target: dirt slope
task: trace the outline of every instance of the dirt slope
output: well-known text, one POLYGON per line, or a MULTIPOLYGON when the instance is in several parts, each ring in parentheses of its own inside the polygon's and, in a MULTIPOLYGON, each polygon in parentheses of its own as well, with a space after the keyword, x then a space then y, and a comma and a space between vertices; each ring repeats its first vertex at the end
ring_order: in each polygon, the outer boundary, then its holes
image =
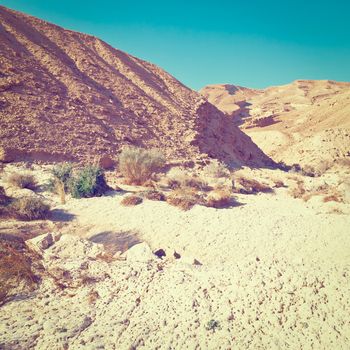
POLYGON ((0 146, 6 146, 9 158, 20 159, 24 157, 57 161, 68 158, 80 160, 106 154, 114 155, 124 144, 161 148, 168 156, 179 158, 192 158, 210 156, 222 158, 231 162, 248 162, 260 164, 269 160, 249 138, 231 124, 224 115, 197 93, 189 89, 167 73, 153 64, 138 59, 112 47, 95 37, 71 31, 24 14, 0 6, 0 146))
POLYGON ((216 85, 203 88, 200 92, 211 102, 235 120, 235 124, 240 125, 242 129, 248 133, 261 148, 276 160, 305 163, 313 163, 323 160, 332 160, 350 156, 350 83, 345 83, 330 81, 297 80, 290 84, 268 88, 264 90, 254 90, 227 85, 216 85))

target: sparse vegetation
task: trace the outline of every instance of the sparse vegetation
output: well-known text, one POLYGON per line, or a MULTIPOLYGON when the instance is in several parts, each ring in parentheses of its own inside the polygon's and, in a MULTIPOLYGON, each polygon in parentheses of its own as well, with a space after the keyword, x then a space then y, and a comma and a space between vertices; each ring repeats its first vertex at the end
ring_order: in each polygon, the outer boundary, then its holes
POLYGON ((49 216, 50 206, 42 199, 37 197, 28 196, 22 197, 14 200, 7 208, 7 212, 9 216, 14 217, 21 220, 38 220, 45 219, 49 216))
POLYGON ((184 188, 179 188, 174 190, 168 195, 166 200, 169 204, 177 207, 185 211, 191 209, 194 205, 198 204, 202 205, 206 203, 205 202, 203 196, 196 191, 195 189, 186 187, 184 188))
POLYGON ((68 189, 71 194, 73 198, 85 198, 103 195, 109 188, 105 180, 104 173, 98 166, 90 165, 83 168, 77 172, 78 173, 69 179, 68 184, 68 189))
POLYGON ((185 171, 180 169, 175 168, 168 172, 166 179, 168 187, 172 189, 186 188, 190 188, 195 189, 201 191, 205 191, 209 189, 207 182, 198 176, 196 175, 191 175, 186 172, 185 171))
POLYGON ((134 195, 130 195, 125 197, 124 197, 122 201, 121 200, 121 205, 126 206, 134 206, 142 203, 143 199, 141 197, 134 195))
POLYGON ((303 181, 299 179, 297 179, 297 181, 296 185, 289 190, 289 194, 294 198, 303 198, 306 192, 303 181))
POLYGON ((140 195, 149 200, 158 201, 165 201, 165 196, 162 192, 155 190, 148 190, 150 191, 145 191, 141 193, 140 194, 140 195))
MULTIPOLYGON (((72 177, 73 173, 73 164, 69 163, 63 163, 56 166, 52 169, 52 174, 54 178, 60 180, 64 185, 64 189, 66 192, 68 191, 69 183, 72 177)), ((56 188, 56 184, 54 184, 54 191, 56 188)))
POLYGON ((245 194, 254 194, 262 192, 265 193, 273 192, 273 190, 271 187, 256 180, 247 178, 242 176, 239 176, 234 179, 235 183, 239 184, 239 186, 234 185, 236 186, 235 187, 234 191, 237 192, 245 194))
POLYGON ((219 178, 228 177, 230 176, 230 172, 228 168, 222 163, 221 163, 218 161, 212 161, 211 163, 206 166, 205 166, 203 170, 206 175, 213 178, 219 178))
POLYGON ((233 196, 232 197, 232 192, 227 189, 216 189, 210 192, 209 192, 207 197, 206 204, 208 207, 219 208, 224 208, 229 206, 233 204, 235 200, 233 196))
POLYGON ((24 251, 19 251, 12 247, 4 243, 0 242, 0 304, 2 303, 19 287, 29 291, 35 289, 40 279, 33 273, 33 260, 39 260, 39 257, 33 252, 27 249, 24 251))
POLYGON ((128 147, 123 149, 119 157, 119 169, 122 174, 126 180, 130 184, 139 185, 143 185, 147 181, 151 179, 153 174, 157 172, 164 166, 165 162, 164 158, 159 151, 155 150, 148 150, 140 148, 132 147, 128 147))
POLYGON ((35 190, 35 189, 37 185, 35 178, 32 174, 28 173, 11 173, 7 178, 7 183, 12 186, 17 188, 35 190))
POLYGON ((274 183, 274 187, 277 188, 286 187, 283 181, 281 180, 275 180, 274 183))

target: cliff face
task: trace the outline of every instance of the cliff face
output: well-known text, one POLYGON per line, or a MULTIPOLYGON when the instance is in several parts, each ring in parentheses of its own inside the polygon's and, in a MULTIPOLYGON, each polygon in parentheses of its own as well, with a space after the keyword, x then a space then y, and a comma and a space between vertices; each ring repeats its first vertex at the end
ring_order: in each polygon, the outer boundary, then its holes
POLYGON ((263 164, 270 161, 255 144, 226 118, 224 114, 208 103, 198 93, 187 88, 173 77, 158 67, 113 48, 95 37, 67 30, 30 16, 0 6, 0 51, 1 55, 0 92, 0 144, 12 158, 28 158, 52 160, 71 159, 79 160, 104 155, 115 155, 124 144, 160 148, 168 157, 192 159, 209 155, 229 162, 263 164))
POLYGON ((308 164, 322 162, 326 160, 332 162, 339 158, 348 158, 350 154, 350 83, 324 80, 320 81, 308 80, 296 80, 290 84, 272 87, 262 90, 255 90, 229 85, 211 85, 204 88, 200 91, 205 97, 238 125, 269 155, 277 161, 308 164))

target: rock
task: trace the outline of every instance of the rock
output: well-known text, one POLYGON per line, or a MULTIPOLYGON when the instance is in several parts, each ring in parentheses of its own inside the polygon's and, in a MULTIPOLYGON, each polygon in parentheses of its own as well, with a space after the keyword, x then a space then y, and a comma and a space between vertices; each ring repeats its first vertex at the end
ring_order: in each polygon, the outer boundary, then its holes
POLYGON ((107 170, 111 170, 115 168, 116 162, 110 157, 106 155, 105 155, 101 157, 99 161, 99 165, 102 169, 107 170))
POLYGON ((181 255, 175 251, 174 250, 174 254, 173 254, 175 259, 180 259, 181 257, 181 255))
POLYGON ((31 248, 40 253, 52 246, 53 244, 59 240, 61 235, 57 233, 46 233, 31 239, 26 242, 27 246, 31 248))
POLYGON ((201 262, 196 259, 193 260, 193 265, 201 266, 203 264, 201 262))
POLYGON ((157 256, 157 257, 162 259, 162 258, 166 256, 166 254, 164 250, 165 249, 159 249, 153 252, 153 254, 157 256))
POLYGON ((143 242, 133 246, 128 250, 124 253, 126 257, 127 261, 130 261, 147 262, 155 259, 151 249, 150 248, 147 243, 143 242))

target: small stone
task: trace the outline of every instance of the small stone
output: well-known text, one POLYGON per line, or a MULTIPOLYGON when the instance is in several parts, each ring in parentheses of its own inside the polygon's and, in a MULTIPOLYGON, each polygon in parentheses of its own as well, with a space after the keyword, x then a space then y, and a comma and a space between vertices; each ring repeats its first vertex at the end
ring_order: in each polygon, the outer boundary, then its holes
POLYGON ((157 256, 157 257, 161 259, 166 256, 166 254, 164 250, 163 249, 159 249, 153 252, 153 254, 157 256))

